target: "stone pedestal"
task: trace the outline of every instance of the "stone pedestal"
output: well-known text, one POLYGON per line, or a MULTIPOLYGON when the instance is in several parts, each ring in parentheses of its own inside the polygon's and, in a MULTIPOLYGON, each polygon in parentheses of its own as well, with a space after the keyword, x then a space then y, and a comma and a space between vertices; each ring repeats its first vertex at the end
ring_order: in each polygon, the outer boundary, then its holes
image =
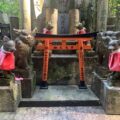
POLYGON ((36 72, 32 72, 34 73, 30 73, 32 74, 31 77, 27 78, 24 78, 21 82, 21 84, 22 88, 21 86, 22 92, 22 97, 25 98, 31 98, 34 92, 36 85, 36 72))
POLYGON ((107 115, 108 114, 120 114, 120 87, 115 87, 110 85, 108 80, 105 79, 101 77, 96 73, 94 73, 93 82, 91 88, 96 95, 100 100, 100 102, 102 105, 107 115))
POLYGON ((19 76, 24 78, 23 79, 21 82, 22 98, 28 98, 32 97, 32 95, 36 86, 36 72, 31 69, 30 70, 16 69, 15 72, 16 76, 19 75, 19 76))
POLYGON ((15 81, 15 82, 14 84, 12 80, 10 83, 10 86, 0 86, 0 112, 15 112, 21 100, 21 83, 19 81, 15 81))
POLYGON ((101 85, 100 97, 100 101, 107 115, 108 114, 115 114, 113 115, 117 114, 120 114, 120 87, 118 87, 110 86, 108 81, 101 81, 102 84, 101 85))
POLYGON ((96 96, 100 98, 100 94, 101 86, 102 83, 101 82, 102 80, 106 80, 107 78, 107 76, 110 72, 108 68, 104 67, 101 66, 96 64, 96 67, 95 67, 92 77, 93 75, 92 80, 91 88, 96 95, 96 96))
POLYGON ((91 86, 92 91, 93 91, 98 98, 100 98, 101 84, 102 84, 101 81, 105 78, 100 77, 96 72, 93 72, 93 80, 91 86))

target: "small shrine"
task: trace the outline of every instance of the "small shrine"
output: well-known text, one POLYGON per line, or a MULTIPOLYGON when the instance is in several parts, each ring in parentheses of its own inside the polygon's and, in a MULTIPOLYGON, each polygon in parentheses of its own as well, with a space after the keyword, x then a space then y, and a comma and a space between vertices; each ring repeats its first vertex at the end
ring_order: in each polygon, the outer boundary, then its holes
POLYGON ((120 2, 111 0, 19 0, 19 2, 14 0, 10 1, 5 0, 0 2, 0 112, 14 112, 21 107, 45 107, 76 106, 96 107, 101 106, 99 109, 104 109, 104 114, 115 115, 120 115, 120 64, 120 14, 120 2))

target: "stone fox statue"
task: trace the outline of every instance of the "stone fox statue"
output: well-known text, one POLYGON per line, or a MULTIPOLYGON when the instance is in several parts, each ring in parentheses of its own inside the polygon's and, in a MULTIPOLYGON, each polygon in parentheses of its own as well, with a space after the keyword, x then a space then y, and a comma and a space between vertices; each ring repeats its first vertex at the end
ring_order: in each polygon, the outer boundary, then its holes
POLYGON ((14 53, 16 49, 15 46, 15 42, 6 36, 3 37, 2 45, 0 49, 0 86, 9 85, 11 80, 14 80, 14 74, 12 72, 13 69, 14 71, 15 67, 15 60, 14 53))
POLYGON ((27 69, 25 70, 29 69, 29 66, 31 61, 31 57, 32 49, 34 45, 34 37, 32 36, 33 35, 24 30, 14 29, 14 30, 18 36, 15 40, 16 46, 15 56, 15 60, 16 68, 21 69, 27 69))
POLYGON ((15 46, 15 42, 6 36, 4 36, 3 41, 2 47, 0 49, 0 70, 10 71, 14 69, 15 68, 14 61, 14 53, 12 53, 16 50, 15 46))

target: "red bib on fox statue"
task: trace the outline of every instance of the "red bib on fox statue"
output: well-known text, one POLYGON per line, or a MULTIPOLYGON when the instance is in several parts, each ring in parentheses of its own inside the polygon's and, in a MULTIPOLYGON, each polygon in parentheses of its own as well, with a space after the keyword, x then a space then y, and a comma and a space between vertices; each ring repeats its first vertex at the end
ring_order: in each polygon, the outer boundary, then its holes
POLYGON ((2 53, 2 51, 0 51, 0 58, 2 58, 1 64, 0 65, 0 69, 3 70, 9 71, 15 69, 15 58, 13 52, 6 53, 2 53))
POLYGON ((51 31, 46 28, 43 29, 43 34, 52 34, 52 31, 51 31))
POLYGON ((6 35, 3 39, 3 45, 0 49, 0 70, 9 71, 15 69, 15 60, 14 53, 13 53, 15 50, 15 43, 12 39, 11 41, 6 35))
POLYGON ((76 33, 78 34, 86 34, 86 30, 87 29, 83 28, 76 33))
POLYGON ((86 34, 87 32, 86 33, 86 29, 87 28, 83 27, 83 24, 79 22, 76 26, 75 26, 78 30, 77 34, 86 34))
POLYGON ((120 72, 120 52, 114 52, 110 54, 109 57, 109 64, 108 64, 110 71, 113 71, 120 72))
POLYGON ((52 31, 53 27, 51 23, 49 21, 46 25, 46 26, 43 30, 43 34, 52 34, 52 31))

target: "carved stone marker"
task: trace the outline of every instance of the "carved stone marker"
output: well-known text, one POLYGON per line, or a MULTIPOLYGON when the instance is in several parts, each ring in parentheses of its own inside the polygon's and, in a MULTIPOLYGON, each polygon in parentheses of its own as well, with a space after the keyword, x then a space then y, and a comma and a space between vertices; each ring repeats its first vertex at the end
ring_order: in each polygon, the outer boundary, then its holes
POLYGON ((58 20, 58 34, 68 34, 69 32, 69 15, 66 13, 59 13, 58 20))

